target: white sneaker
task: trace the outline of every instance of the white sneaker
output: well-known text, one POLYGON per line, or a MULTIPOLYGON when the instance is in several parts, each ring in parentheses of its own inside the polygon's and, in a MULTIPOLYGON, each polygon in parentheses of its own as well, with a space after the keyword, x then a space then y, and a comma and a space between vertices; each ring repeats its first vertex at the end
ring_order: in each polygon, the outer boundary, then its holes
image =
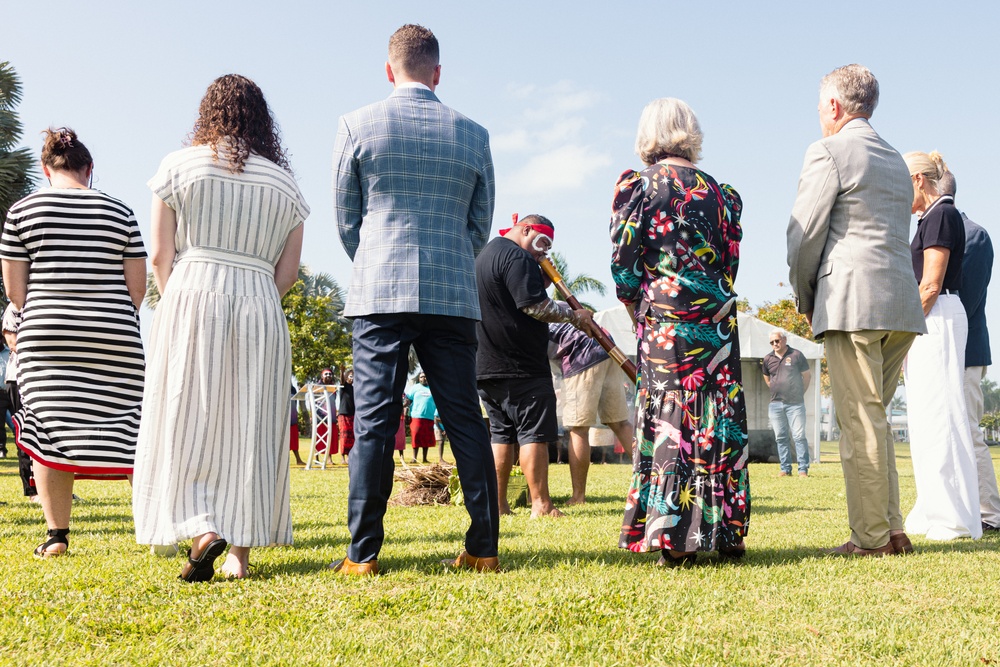
POLYGON ((180 552, 178 544, 172 544, 168 545, 150 545, 150 553, 153 555, 163 557, 172 557, 177 555, 180 552))

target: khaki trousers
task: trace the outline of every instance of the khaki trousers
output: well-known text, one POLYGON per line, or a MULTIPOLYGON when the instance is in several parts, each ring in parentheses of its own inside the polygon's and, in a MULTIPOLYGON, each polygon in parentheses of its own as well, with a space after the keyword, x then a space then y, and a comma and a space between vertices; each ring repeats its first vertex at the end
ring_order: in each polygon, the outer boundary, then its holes
POLYGON ((983 366, 965 367, 964 384, 964 391, 967 407, 968 419, 977 465, 981 520, 992 527, 1000 527, 1000 500, 994 466, 984 435, 979 425, 984 413, 984 398, 981 383, 986 374, 987 367, 983 366))
POLYGON ((893 439, 886 412, 896 390, 903 362, 916 334, 908 332, 863 330, 854 332, 830 331, 825 332, 826 352, 834 404, 841 433, 840 454, 845 481, 851 539, 856 546, 866 549, 881 548, 888 543, 890 531, 903 530, 893 439))

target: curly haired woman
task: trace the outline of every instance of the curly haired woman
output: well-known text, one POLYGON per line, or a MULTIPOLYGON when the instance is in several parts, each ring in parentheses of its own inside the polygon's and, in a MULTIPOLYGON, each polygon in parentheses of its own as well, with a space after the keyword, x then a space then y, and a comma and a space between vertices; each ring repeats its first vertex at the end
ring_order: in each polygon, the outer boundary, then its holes
POLYGON ((135 466, 133 509, 139 544, 171 544, 193 537, 188 561, 180 574, 185 581, 206 581, 214 576, 214 561, 232 544, 221 572, 229 577, 247 577, 250 547, 291 543, 287 433, 288 379, 291 373, 291 342, 279 298, 296 282, 302 242, 302 224, 309 211, 292 176, 272 117, 260 88, 244 76, 226 75, 211 83, 202 101, 189 147, 168 155, 149 184, 153 191, 151 257, 154 276, 161 295, 150 336, 146 386, 135 466))

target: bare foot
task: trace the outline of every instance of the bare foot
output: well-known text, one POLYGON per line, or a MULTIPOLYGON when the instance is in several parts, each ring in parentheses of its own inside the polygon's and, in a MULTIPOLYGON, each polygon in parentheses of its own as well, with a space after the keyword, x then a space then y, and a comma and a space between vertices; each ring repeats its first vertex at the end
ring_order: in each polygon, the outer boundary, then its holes
POLYGON ((566 504, 569 506, 582 505, 586 503, 585 497, 578 498, 574 496, 569 499, 566 504))
POLYGON ((245 579, 248 575, 249 565, 248 560, 249 552, 249 548, 231 547, 225 561, 219 571, 225 577, 231 579, 245 579))
POLYGON ((499 513, 502 517, 502 515, 510 515, 513 513, 508 503, 502 501, 499 506, 499 513))
POLYGON ((547 507, 544 506, 537 509, 533 507, 531 515, 532 519, 543 517, 550 518, 562 518, 566 515, 549 503, 547 507))

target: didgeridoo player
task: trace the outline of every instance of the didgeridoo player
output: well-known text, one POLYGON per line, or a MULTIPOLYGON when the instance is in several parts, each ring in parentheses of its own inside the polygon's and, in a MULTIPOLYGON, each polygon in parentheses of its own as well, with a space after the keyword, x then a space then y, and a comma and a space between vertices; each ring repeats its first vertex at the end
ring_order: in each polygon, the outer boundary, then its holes
POLYGON ((549 323, 569 322, 592 337, 598 329, 589 310, 571 308, 568 304, 551 299, 546 292, 547 283, 538 263, 552 247, 555 225, 545 217, 533 213, 500 232, 500 236, 489 242, 476 260, 476 278, 482 318, 478 325, 477 384, 490 421, 491 439, 497 475, 499 511, 503 514, 511 512, 506 497, 507 482, 515 457, 516 447, 532 500, 531 517, 559 517, 564 515, 552 504, 548 487, 548 444, 557 440, 556 398, 547 356, 549 323))

